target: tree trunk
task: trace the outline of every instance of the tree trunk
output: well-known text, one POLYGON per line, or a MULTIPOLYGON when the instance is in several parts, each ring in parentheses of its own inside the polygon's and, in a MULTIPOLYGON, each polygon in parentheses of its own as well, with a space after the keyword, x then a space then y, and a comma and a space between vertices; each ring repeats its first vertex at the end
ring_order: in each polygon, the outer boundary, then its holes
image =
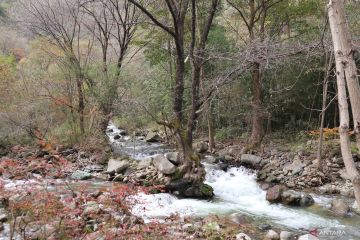
POLYGON ((345 0, 335 0, 329 2, 329 18, 331 10, 331 18, 333 30, 334 46, 334 51, 337 58, 342 62, 345 75, 346 79, 347 87, 349 93, 354 124, 354 130, 356 137, 358 151, 360 151, 360 87, 357 75, 357 70, 355 61, 353 56, 354 52, 352 48, 352 41, 350 32, 346 18, 344 7, 345 0))
MULTIPOLYGON (((352 157, 350 139, 348 134, 349 126, 349 113, 346 90, 346 83, 351 83, 353 77, 348 71, 352 69, 349 64, 349 56, 350 52, 346 51, 347 49, 342 49, 345 42, 349 41, 348 36, 343 28, 346 24, 344 8, 344 0, 330 0, 328 6, 329 23, 332 35, 336 64, 336 71, 338 92, 338 96, 340 119, 340 125, 339 129, 340 137, 341 151, 346 170, 352 181, 354 188, 355 196, 358 206, 360 206, 360 176, 352 157)), ((351 98, 351 89, 348 91, 351 98)), ((354 90, 352 94, 355 94, 354 90)))
POLYGON ((82 82, 83 82, 81 77, 77 77, 76 81, 77 85, 78 97, 78 107, 79 121, 79 125, 81 133, 81 134, 85 134, 84 117, 85 102, 84 99, 83 86, 82 82))
POLYGON ((260 64, 258 63, 254 63, 253 72, 253 91, 252 112, 252 129, 251 142, 253 146, 258 145, 262 140, 264 136, 264 132, 262 112, 261 93, 261 89, 260 68, 260 64))
POLYGON ((324 163, 322 156, 323 141, 324 141, 323 137, 324 127, 325 118, 327 101, 326 102, 327 98, 329 79, 329 74, 331 70, 333 63, 333 53, 332 55, 331 53, 329 57, 327 53, 325 53, 325 61, 326 59, 325 68, 325 72, 323 84, 323 90, 322 97, 323 95, 322 103, 322 107, 320 124, 320 128, 319 141, 317 154, 318 164, 318 170, 323 171, 324 163))

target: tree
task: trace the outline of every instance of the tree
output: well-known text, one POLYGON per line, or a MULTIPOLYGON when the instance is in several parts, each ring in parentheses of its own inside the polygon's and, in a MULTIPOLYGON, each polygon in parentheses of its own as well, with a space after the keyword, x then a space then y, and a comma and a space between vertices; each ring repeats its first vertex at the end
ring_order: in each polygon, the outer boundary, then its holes
POLYGON ((23 16, 18 16, 20 22, 30 29, 35 34, 45 38, 53 45, 59 48, 63 51, 64 57, 59 59, 66 69, 71 69, 75 79, 76 85, 78 102, 77 111, 79 119, 79 127, 82 134, 85 134, 85 104, 84 83, 87 79, 85 77, 84 70, 88 55, 87 53, 83 60, 83 55, 80 50, 81 31, 82 27, 81 20, 83 15, 80 9, 80 4, 75 0, 37 0, 27 1, 21 0, 19 2, 23 12, 19 13, 23 16))
POLYGON ((105 131, 112 115, 114 102, 118 100, 118 91, 120 76, 124 59, 129 50, 129 46, 135 34, 139 20, 139 15, 135 6, 126 0, 80 0, 81 8, 90 18, 90 22, 84 20, 84 24, 99 44, 101 49, 102 72, 101 81, 93 82, 93 86, 91 86, 92 93, 96 96, 103 118, 100 124, 100 128, 105 131), (116 61, 111 61, 111 55, 115 55, 116 61), (115 70, 109 71, 112 65, 115 65, 115 70))
POLYGON ((328 13, 329 21, 333 42, 335 58, 338 93, 338 100, 340 116, 340 127, 339 127, 341 151, 346 169, 352 181, 354 188, 355 196, 358 206, 360 206, 360 175, 357 169, 352 156, 350 139, 348 134, 349 128, 349 113, 347 95, 347 90, 349 91, 350 101, 353 111, 353 113, 355 132, 359 131, 359 125, 358 118, 360 103, 360 91, 357 77, 356 68, 351 47, 351 38, 347 23, 344 7, 345 0, 330 0, 328 6, 328 13))
POLYGON ((197 5, 195 0, 190 1, 186 0, 177 1, 173 0, 166 0, 167 11, 170 13, 172 20, 171 27, 163 23, 155 14, 150 12, 146 7, 137 1, 133 0, 129 0, 151 19, 153 23, 171 36, 175 44, 176 53, 175 80, 175 86, 173 92, 173 104, 172 108, 174 117, 170 122, 160 122, 170 127, 174 131, 179 153, 179 158, 181 163, 180 172, 184 179, 190 180, 194 182, 200 182, 203 180, 205 173, 198 156, 193 153, 192 145, 193 133, 196 124, 195 122, 198 116, 198 111, 201 105, 199 98, 200 73, 204 63, 204 52, 207 39, 219 1, 213 0, 203 25, 197 22, 197 5), (191 98, 190 111, 186 124, 183 104, 184 100, 184 85, 185 63, 185 22, 190 3, 191 3, 191 32, 189 56, 191 63, 191 98), (198 24, 201 25, 201 29, 197 31, 198 24), (199 31, 201 32, 198 38, 199 31))
MULTIPOLYGON (((253 44, 257 44, 261 45, 264 41, 266 36, 266 22, 269 10, 283 0, 263 0, 259 1, 251 0, 246 2, 240 1, 227 0, 227 3, 236 10, 244 23, 248 34, 249 41, 253 44)), ((255 59, 252 63, 252 119, 251 142, 252 146, 255 146, 261 143, 265 133, 263 123, 263 119, 266 113, 263 107, 261 89, 261 81, 262 77, 261 70, 261 63, 255 59)), ((252 55, 256 55, 256 48, 254 48, 252 55)))

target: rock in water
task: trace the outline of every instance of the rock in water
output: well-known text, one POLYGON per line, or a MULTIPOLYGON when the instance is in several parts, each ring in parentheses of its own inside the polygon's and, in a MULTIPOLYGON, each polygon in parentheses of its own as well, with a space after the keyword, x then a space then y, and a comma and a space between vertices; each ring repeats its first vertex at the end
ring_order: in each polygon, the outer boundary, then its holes
POLYGON ((117 173, 121 173, 125 171, 130 165, 127 160, 122 160, 110 159, 108 163, 107 172, 107 173, 112 174, 117 173))
POLYGON ((241 157, 241 163, 249 167, 253 168, 257 168, 261 162, 262 158, 255 155, 249 154, 242 154, 241 157))
POLYGON ((284 187, 279 185, 276 185, 276 186, 269 188, 266 193, 266 200, 272 203, 280 202, 281 201, 281 197, 284 190, 284 187))
POLYGON ((240 233, 236 235, 236 240, 251 240, 251 238, 247 235, 244 233, 240 233))
POLYGON ((333 212, 335 216, 341 217, 345 217, 348 213, 350 209, 348 205, 346 204, 344 200, 340 199, 333 199, 331 203, 331 208, 330 208, 332 212, 333 212))
POLYGON ((308 194, 304 194, 301 198, 300 202, 300 206, 305 207, 313 205, 315 202, 312 196, 308 194))
POLYGON ((300 205, 301 195, 301 194, 293 190, 288 190, 283 192, 281 197, 283 205, 284 204, 289 205, 298 206, 300 205))
POLYGON ((71 176, 71 179, 78 180, 86 180, 91 178, 91 174, 87 172, 79 170, 75 171, 71 176))
POLYGON ((279 240, 280 238, 278 233, 273 230, 269 230, 266 235, 265 238, 267 240, 279 240))
POLYGON ((176 166, 169 161, 166 157, 162 155, 157 155, 153 160, 153 164, 157 170, 164 174, 168 174, 167 175, 175 173, 176 169, 176 166))
POLYGON ((151 131, 146 135, 145 141, 148 142, 159 142, 161 141, 161 137, 158 134, 158 133, 151 131))
POLYGON ((290 240, 294 238, 294 234, 290 232, 286 231, 281 231, 280 236, 280 240, 290 240))
POLYGON ((182 196, 187 198, 206 199, 210 199, 214 196, 213 189, 212 187, 206 184, 202 183, 198 184, 195 184, 186 189, 183 193, 182 196))

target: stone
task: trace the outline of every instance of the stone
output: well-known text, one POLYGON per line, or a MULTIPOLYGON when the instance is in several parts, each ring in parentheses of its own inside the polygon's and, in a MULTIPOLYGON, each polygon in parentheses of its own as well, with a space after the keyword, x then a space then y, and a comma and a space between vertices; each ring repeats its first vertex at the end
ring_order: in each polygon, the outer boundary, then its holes
POLYGON ((121 135, 118 134, 114 136, 114 139, 117 140, 121 139, 121 135))
POLYGON ((168 184, 165 187, 167 191, 174 191, 183 192, 191 185, 191 181, 184 179, 177 179, 179 180, 172 181, 168 184))
POLYGON ((281 198, 282 203, 287 205, 298 206, 300 205, 301 195, 301 194, 293 190, 287 190, 282 193, 281 198))
POLYGON ((208 151, 208 144, 205 142, 197 142, 199 143, 194 143, 193 147, 195 151, 195 152, 199 153, 203 153, 208 151))
POLYGON ((3 223, 8 221, 8 218, 6 214, 4 213, 0 213, 0 222, 3 223))
POLYGON ((309 234, 306 234, 301 236, 297 239, 300 240, 319 240, 319 238, 313 235, 309 234))
POLYGON ((127 136, 128 135, 127 131, 122 129, 123 130, 120 130, 119 134, 122 136, 127 136))
POLYGON ((5 228, 3 223, 0 223, 0 232, 4 231, 5 228))
POLYGON ((204 161, 208 163, 213 164, 217 163, 217 162, 220 160, 210 155, 206 155, 208 156, 205 156, 204 161))
POLYGON ((265 238, 267 240, 279 240, 280 238, 279 234, 273 230, 269 230, 266 235, 265 238))
POLYGON ((5 197, 1 196, 0 197, 0 208, 6 208, 9 204, 9 199, 5 197))
POLYGON ((241 225, 248 223, 248 219, 247 216, 244 215, 239 213, 234 213, 229 216, 230 221, 236 224, 241 225))
POLYGON ((123 173, 130 165, 127 160, 122 160, 110 159, 108 163, 107 170, 106 172, 110 174, 119 173, 123 173))
POLYGON ((213 188, 209 185, 202 183, 198 183, 200 184, 196 184, 192 185, 184 191, 181 195, 184 197, 188 198, 205 199, 211 199, 214 195, 213 188))
POLYGON ((145 140, 147 142, 160 142, 162 140, 158 133, 151 131, 146 135, 145 140))
POLYGON ((172 163, 163 155, 157 155, 153 160, 153 164, 157 170, 164 174, 168 174, 167 175, 175 173, 176 169, 176 166, 172 163))
POLYGON ((265 191, 267 190, 272 186, 268 183, 262 183, 260 186, 261 189, 265 191))
POLYGON ((263 231, 270 230, 272 226, 270 224, 264 223, 262 225, 261 223, 258 227, 259 229, 263 231))
POLYGON ((101 211, 101 209, 98 203, 94 201, 89 201, 86 205, 83 212, 84 215, 95 214, 99 214, 101 211))
POLYGON ((346 170, 347 169, 341 169, 339 172, 341 178, 346 181, 347 180, 351 180, 351 179, 346 170))
POLYGON ((262 160, 262 158, 258 156, 250 154, 242 154, 241 157, 241 163, 246 166, 253 168, 258 168, 262 160))
POLYGON ((280 240, 290 240, 294 238, 294 234, 291 232, 285 231, 281 231, 280 234, 280 240))
POLYGON ((76 170, 73 174, 72 172, 71 179, 78 180, 86 180, 91 178, 93 176, 88 172, 83 171, 79 170, 76 170))
POLYGON ((178 152, 168 152, 170 153, 166 153, 165 156, 170 162, 176 165, 180 164, 179 163, 178 152))
POLYGON ((343 217, 347 216, 348 213, 350 209, 348 205, 347 205, 343 199, 339 199, 337 198, 332 200, 330 209, 334 215, 339 217, 343 217))
POLYGON ((236 240, 251 240, 251 238, 247 235, 244 233, 240 233, 236 235, 236 240))
POLYGON ((104 167, 100 165, 96 164, 92 165, 90 165, 85 167, 85 170, 89 172, 100 172, 104 170, 104 167))
POLYGON ((283 169, 284 172, 286 173, 290 171, 292 175, 295 175, 299 173, 304 170, 305 164, 303 164, 298 156, 296 156, 291 164, 287 164, 283 169))
POLYGON ((356 200, 352 206, 352 211, 358 214, 359 216, 360 214, 360 208, 359 208, 357 203, 356 200))
POLYGON ((284 190, 284 187, 279 185, 276 185, 276 186, 269 188, 266 193, 266 200, 272 203, 280 202, 281 200, 282 194, 284 190))
POLYGON ((305 207, 307 207, 313 205, 315 202, 312 196, 308 194, 305 194, 301 196, 300 205, 300 206, 305 207))
POLYGON ((117 182, 123 182, 123 181, 125 177, 123 174, 119 174, 115 176, 112 181, 117 182))
POLYGON ((153 159, 154 158, 150 157, 139 161, 138 162, 137 168, 140 169, 144 169, 150 167, 152 164, 153 159))

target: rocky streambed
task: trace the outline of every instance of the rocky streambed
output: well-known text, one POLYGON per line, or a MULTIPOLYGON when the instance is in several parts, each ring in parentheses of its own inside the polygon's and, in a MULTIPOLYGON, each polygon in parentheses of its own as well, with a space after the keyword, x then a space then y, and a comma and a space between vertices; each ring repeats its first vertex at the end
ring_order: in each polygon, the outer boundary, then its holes
MULTIPOLYGON (((108 235, 115 239, 135 239, 140 234, 146 233, 149 239, 182 239, 211 239, 217 237, 231 239, 360 239, 360 217, 348 207, 353 205, 354 200, 348 196, 339 197, 323 192, 309 192, 309 188, 301 188, 300 180, 303 176, 305 184, 314 184, 306 180, 306 172, 312 171, 311 164, 304 163, 304 157, 300 156, 289 164, 284 162, 284 168, 276 166, 279 153, 273 153, 268 156, 240 155, 233 149, 226 149, 214 156, 206 155, 206 144, 201 143, 196 146, 197 151, 203 153, 203 161, 206 171, 206 183, 213 188, 215 196, 211 198, 204 193, 203 200, 191 198, 175 191, 171 194, 164 192, 163 186, 169 183, 172 175, 176 172, 176 154, 172 148, 159 142, 160 138, 157 133, 151 132, 146 135, 134 134, 130 137, 126 132, 111 124, 108 128, 109 140, 115 155, 105 166, 89 161, 92 157, 80 152, 69 153, 69 160, 74 157, 79 165, 68 163, 54 167, 56 160, 45 156, 47 166, 42 166, 27 174, 26 180, 2 175, 2 191, 11 195, 1 196, 0 227, 0 239, 9 239, 11 222, 14 218, 14 202, 28 203, 26 196, 49 199, 38 202, 34 201, 38 206, 51 199, 58 204, 58 209, 68 214, 53 215, 45 209, 53 209, 44 204, 41 210, 53 217, 46 222, 41 218, 32 220, 21 218, 17 219, 27 224, 27 237, 34 239, 56 239, 59 225, 70 235, 74 232, 74 239, 80 238, 75 232, 86 229, 88 233, 80 237, 84 239, 104 239, 108 235), (65 176, 57 176, 56 169, 60 169, 65 176), (294 182, 295 186, 287 185, 285 179, 294 182), (44 194, 33 196, 35 190, 44 194), (67 224, 72 224, 79 227, 69 228, 67 224)), ((21 239, 20 224, 13 239, 21 239)), ((325 184, 319 182, 319 189, 325 184)), ((3 158, 1 162, 8 161, 3 158)))

